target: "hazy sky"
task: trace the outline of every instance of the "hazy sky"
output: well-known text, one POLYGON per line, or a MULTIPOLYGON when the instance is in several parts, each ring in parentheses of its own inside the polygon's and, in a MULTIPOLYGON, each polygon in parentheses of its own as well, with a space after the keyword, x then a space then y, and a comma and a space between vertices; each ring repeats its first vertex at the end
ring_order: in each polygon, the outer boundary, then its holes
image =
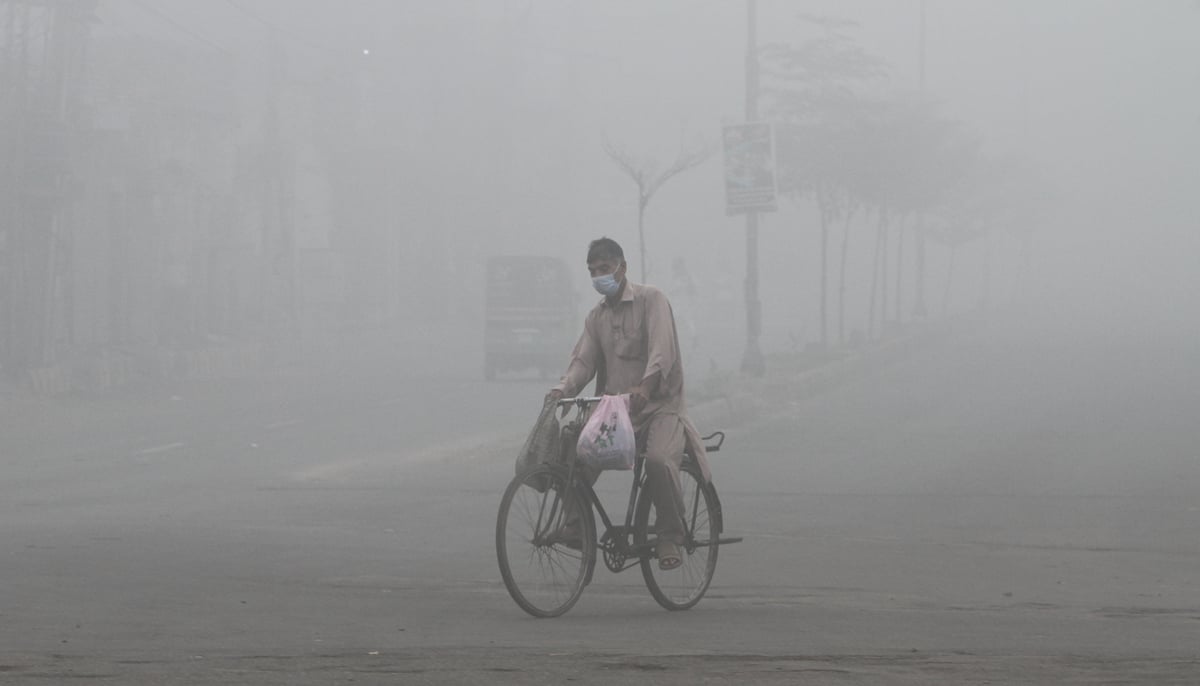
MULTIPOLYGON (((570 254, 596 233, 608 233, 629 245, 634 239, 632 187, 606 159, 600 145, 603 136, 664 162, 674 154, 681 136, 704 136, 715 143, 721 123, 742 119, 746 3, 730 0, 516 0, 404 1, 234 0, 103 0, 98 33, 155 35, 205 50, 225 49, 237 60, 255 59, 271 27, 290 55, 290 79, 300 87, 340 74, 367 79, 380 137, 395 139, 426 163, 439 207, 420 217, 459 229, 477 227, 489 250, 541 248, 570 254)), ((1117 298, 1174 309, 1200 302, 1195 259, 1200 243, 1200 4, 1190 0, 926 0, 926 90, 942 101, 946 113, 981 132, 990 153, 1028 157, 1052 181, 1062 205, 1038 240, 1042 282, 1061 296, 1117 298)), ((702 271, 739 292, 743 269, 741 221, 724 216, 719 157, 665 187, 648 212, 650 264, 664 277, 670 254, 684 254, 702 271)), ((799 42, 813 30, 798 18, 802 12, 840 16, 860 23, 851 34, 890 65, 890 88, 915 91, 919 84, 920 0, 759 0, 760 42, 799 42)), ((808 293, 813 284, 794 275, 814 269, 812 208, 785 204, 764 226, 764 293, 808 293)))

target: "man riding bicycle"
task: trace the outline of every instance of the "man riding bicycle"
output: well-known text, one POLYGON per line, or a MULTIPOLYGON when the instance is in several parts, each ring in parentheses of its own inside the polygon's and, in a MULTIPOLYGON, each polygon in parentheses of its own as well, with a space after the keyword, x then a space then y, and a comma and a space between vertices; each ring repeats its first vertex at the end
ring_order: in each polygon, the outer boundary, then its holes
POLYGON ((711 478, 703 442, 686 416, 680 348, 671 307, 666 295, 654 286, 635 284, 627 279, 627 265, 620 245, 610 238, 601 238, 590 242, 586 262, 596 290, 605 297, 587 314, 583 332, 573 350, 567 371, 547 396, 547 401, 576 396, 595 376, 597 395, 630 394, 631 417, 640 448, 644 452, 647 486, 657 513, 655 528, 658 539, 656 548, 661 570, 674 569, 681 564, 680 546, 684 537, 683 510, 679 473, 685 447, 694 457, 707 483, 711 478))

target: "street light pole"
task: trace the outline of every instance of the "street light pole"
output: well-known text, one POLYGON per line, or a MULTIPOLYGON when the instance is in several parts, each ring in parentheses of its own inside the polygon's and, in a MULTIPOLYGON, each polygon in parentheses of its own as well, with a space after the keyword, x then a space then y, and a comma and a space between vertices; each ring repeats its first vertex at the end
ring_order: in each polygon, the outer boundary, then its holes
MULTIPOLYGON (((746 347, 740 371, 760 377, 765 371, 765 363, 759 344, 761 329, 761 304, 758 291, 758 212, 751 211, 746 214, 746 270, 745 293, 747 324, 747 338, 746 347)), ((758 120, 758 86, 759 76, 756 41, 756 30, 757 0, 747 0, 747 26, 746 81, 745 119, 748 124, 758 120)))
MULTIPOLYGON (((925 302, 926 248, 926 231, 923 217, 920 224, 917 228, 916 247, 915 301, 913 314, 914 318, 923 319, 928 315, 925 302)), ((919 89, 923 96, 925 89, 926 65, 926 0, 921 0, 919 9, 920 13, 919 48, 919 89)))

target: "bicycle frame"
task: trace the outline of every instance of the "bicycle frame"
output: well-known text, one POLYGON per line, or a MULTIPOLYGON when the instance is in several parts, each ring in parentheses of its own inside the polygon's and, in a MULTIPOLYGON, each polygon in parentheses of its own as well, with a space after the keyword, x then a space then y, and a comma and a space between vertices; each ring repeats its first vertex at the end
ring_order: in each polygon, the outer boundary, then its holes
MULTIPOLYGON (((617 526, 613 522, 592 485, 586 480, 576 478, 577 463, 573 463, 568 469, 568 482, 577 484, 583 487, 591 506, 600 517, 604 527, 603 532, 597 531, 597 544, 603 551, 604 547, 602 542, 606 537, 614 542, 615 550, 625 558, 631 558, 634 562, 653 553, 650 545, 635 545, 630 540, 638 497, 644 485, 643 470, 644 456, 638 455, 635 461, 627 508, 623 525, 617 526)), ((633 564, 621 564, 618 569, 609 568, 613 571, 622 571, 633 564)))
MULTIPOLYGON (((634 519, 637 508, 637 499, 646 484, 643 472, 646 458, 640 450, 634 461, 634 480, 629 487, 629 503, 625 508, 625 524, 615 525, 589 480, 581 478, 577 471, 582 466, 578 459, 570 456, 570 445, 564 444, 558 460, 566 465, 566 482, 583 487, 589 502, 604 524, 604 532, 596 531, 596 543, 605 555, 605 564, 612 572, 621 572, 654 554, 652 543, 636 544, 630 540, 634 527, 634 519), (611 543, 605 544, 606 538, 611 543)), ((577 407, 579 412, 569 426, 578 426, 581 430, 584 421, 583 410, 590 405, 601 402, 599 397, 582 397, 558 400, 558 407, 577 407)), ((685 543, 692 547, 712 546, 717 543, 737 543, 741 538, 720 538, 714 541, 689 541, 685 543)), ((710 452, 717 452, 725 441, 725 432, 716 432, 703 439, 719 438, 718 444, 707 447, 710 452)), ((688 531, 695 530, 696 521, 685 523, 688 531)), ((696 517, 696 503, 691 506, 692 517, 696 517)), ((718 500, 716 518, 720 521, 720 504, 718 500)), ((696 498, 701 498, 697 491, 696 498)))
MULTIPOLYGON (((506 588, 520 607, 536 617, 555 617, 570 609, 593 578, 597 556, 612 573, 639 566, 647 587, 658 604, 668 610, 685 610, 695 605, 709 588, 720 545, 740 541, 742 537, 723 537, 722 508, 713 485, 703 479, 694 461, 697 457, 685 451, 683 472, 687 474, 684 494, 691 502, 683 523, 685 531, 680 546, 681 563, 666 566, 654 563, 660 548, 647 486, 647 458, 641 451, 635 456, 625 518, 614 521, 593 486, 599 474, 575 456, 575 441, 589 419, 587 408, 602 398, 558 399, 555 410, 576 407, 579 412, 560 427, 558 459, 517 474, 509 484, 502 499, 496 527, 497 556, 506 588), (594 513, 598 513, 605 530, 598 532, 594 513), (537 473, 543 474, 547 481, 538 481, 537 473)), ((699 438, 707 452, 719 451, 725 436, 720 431, 699 438)))
MULTIPOLYGON (((616 542, 617 549, 622 555, 635 561, 651 554, 652 547, 645 545, 636 547, 628 539, 632 529, 638 497, 644 485, 644 455, 639 452, 635 459, 631 486, 623 525, 616 527, 589 480, 581 477, 579 473, 581 463, 570 455, 569 445, 563 444, 560 459, 566 465, 568 472, 567 477, 568 483, 575 484, 583 487, 590 505, 599 515, 604 525, 604 532, 597 531, 597 540, 598 544, 606 535, 616 542)), ((600 402, 601 397, 579 397, 557 401, 560 407, 576 406, 579 414, 572 420, 571 425, 578 424, 580 429, 586 420, 583 413, 587 406, 600 402)), ((622 571, 632 565, 625 565, 612 571, 622 571)))

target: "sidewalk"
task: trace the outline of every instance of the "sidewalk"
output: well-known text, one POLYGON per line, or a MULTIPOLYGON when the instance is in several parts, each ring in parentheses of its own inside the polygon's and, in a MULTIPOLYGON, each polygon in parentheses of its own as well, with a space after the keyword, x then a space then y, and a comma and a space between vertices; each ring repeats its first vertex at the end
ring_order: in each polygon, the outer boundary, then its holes
POLYGON ((728 373, 711 377, 689 391, 689 415, 698 427, 729 427, 787 412, 792 404, 821 393, 872 371, 909 357, 935 344, 976 328, 975 320, 963 319, 910 325, 879 340, 861 346, 821 352, 768 354, 766 375, 757 378, 738 373, 728 373))
POLYGON ((210 345, 78 359, 17 378, 0 381, 0 436, 122 427, 175 412, 179 400, 205 394, 249 392, 264 385, 303 385, 303 381, 321 378, 370 379, 386 373, 400 372, 414 376, 426 376, 471 373, 462 366, 480 364, 475 344, 479 339, 461 326, 444 323, 428 323, 407 327, 379 324, 312 336, 272 352, 263 342, 239 341, 213 341, 210 345))

